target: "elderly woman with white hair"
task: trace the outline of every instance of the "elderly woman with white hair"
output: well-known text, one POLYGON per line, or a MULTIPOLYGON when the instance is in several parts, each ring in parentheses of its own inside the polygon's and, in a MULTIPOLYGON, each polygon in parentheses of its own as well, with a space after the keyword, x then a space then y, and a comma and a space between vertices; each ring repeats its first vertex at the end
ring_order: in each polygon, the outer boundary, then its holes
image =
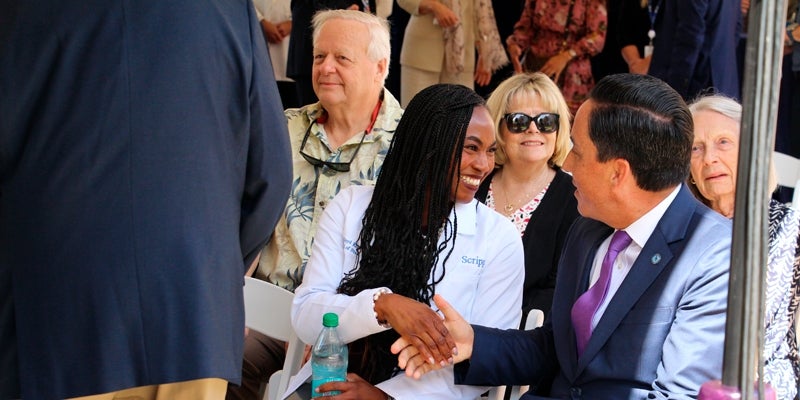
MULTIPOLYGON (((771 200, 769 208, 768 258, 765 291, 766 295, 764 321, 765 325, 765 335, 763 343, 764 371, 764 381, 770 383, 776 391, 779 399, 792 400, 797 394, 798 373, 800 369, 800 362, 798 358, 795 325, 798 302, 798 279, 800 273, 798 213, 787 205, 771 200)), ((701 201, 724 216, 733 218, 740 137, 741 105, 732 99, 718 95, 700 97, 690 107, 694 121, 694 140, 692 148, 690 186, 701 201)), ((769 188, 775 189, 777 185, 773 165, 771 165, 769 188)))

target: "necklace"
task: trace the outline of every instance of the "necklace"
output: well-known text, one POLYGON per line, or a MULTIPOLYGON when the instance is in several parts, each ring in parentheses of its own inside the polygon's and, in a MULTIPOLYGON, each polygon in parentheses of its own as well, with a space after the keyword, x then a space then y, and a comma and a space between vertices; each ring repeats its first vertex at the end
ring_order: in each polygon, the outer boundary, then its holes
POLYGON ((506 216, 510 216, 517 210, 531 200, 532 194, 540 192, 544 184, 548 181, 550 174, 550 170, 548 170, 538 179, 532 184, 527 186, 527 189, 524 193, 524 197, 520 198, 516 201, 512 201, 507 192, 505 185, 497 185, 502 186, 503 196, 505 199, 505 204, 503 207, 506 216))
MULTIPOLYGON (((505 214, 510 216, 513 212, 519 208, 519 207, 516 206, 516 202, 512 202, 504 187, 503 192, 506 202, 505 206, 502 208, 505 210, 505 214)), ((519 200, 520 204, 525 199, 529 199, 531 195, 530 192, 525 192, 525 197, 521 200, 519 200)))

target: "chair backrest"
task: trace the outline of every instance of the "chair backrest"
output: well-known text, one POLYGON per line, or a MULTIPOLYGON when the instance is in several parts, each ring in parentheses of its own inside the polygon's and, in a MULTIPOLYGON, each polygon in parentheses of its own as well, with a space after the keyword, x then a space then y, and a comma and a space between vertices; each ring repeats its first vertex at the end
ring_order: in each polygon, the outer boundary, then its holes
POLYGON ((294 294, 287 290, 267 282, 249 277, 245 277, 244 294, 245 316, 245 325, 249 328, 265 335, 288 343, 287 353, 282 370, 277 372, 275 380, 270 380, 269 391, 262 396, 266 400, 274 400, 285 391, 289 383, 289 379, 300 370, 305 345, 298 338, 292 327, 290 315, 294 294))
MULTIPOLYGON (((525 323, 524 330, 531 330, 543 325, 544 319, 544 312, 538 309, 531 309, 527 315, 525 323)), ((506 386, 499 386, 491 389, 488 394, 488 400, 503 400, 505 396, 506 386)), ((510 389, 510 400, 517 400, 530 388, 527 386, 508 386, 510 389)))
POLYGON ((800 208, 800 159, 778 152, 774 152, 773 158, 776 169, 778 184, 782 186, 795 189, 792 201, 792 206, 796 208, 800 208))

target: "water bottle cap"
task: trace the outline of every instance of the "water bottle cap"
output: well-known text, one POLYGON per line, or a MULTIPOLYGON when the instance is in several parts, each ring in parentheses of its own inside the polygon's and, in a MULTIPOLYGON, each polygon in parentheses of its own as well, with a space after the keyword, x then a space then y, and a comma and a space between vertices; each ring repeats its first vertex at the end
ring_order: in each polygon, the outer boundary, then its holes
POLYGON ((325 313, 323 317, 323 326, 326 327, 337 327, 338 325, 338 315, 335 313, 325 313))

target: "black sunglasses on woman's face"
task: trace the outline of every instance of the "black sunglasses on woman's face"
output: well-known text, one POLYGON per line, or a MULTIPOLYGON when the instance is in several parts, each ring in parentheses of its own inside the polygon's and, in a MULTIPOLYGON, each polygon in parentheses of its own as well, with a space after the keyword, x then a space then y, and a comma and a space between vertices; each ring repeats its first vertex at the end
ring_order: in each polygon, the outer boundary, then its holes
POLYGON ((559 126, 559 115, 554 113, 542 113, 535 116, 530 116, 523 113, 516 112, 516 113, 505 114, 503 118, 509 131, 512 133, 522 133, 528 130, 529 127, 532 121, 541 133, 552 133, 557 131, 559 126))

